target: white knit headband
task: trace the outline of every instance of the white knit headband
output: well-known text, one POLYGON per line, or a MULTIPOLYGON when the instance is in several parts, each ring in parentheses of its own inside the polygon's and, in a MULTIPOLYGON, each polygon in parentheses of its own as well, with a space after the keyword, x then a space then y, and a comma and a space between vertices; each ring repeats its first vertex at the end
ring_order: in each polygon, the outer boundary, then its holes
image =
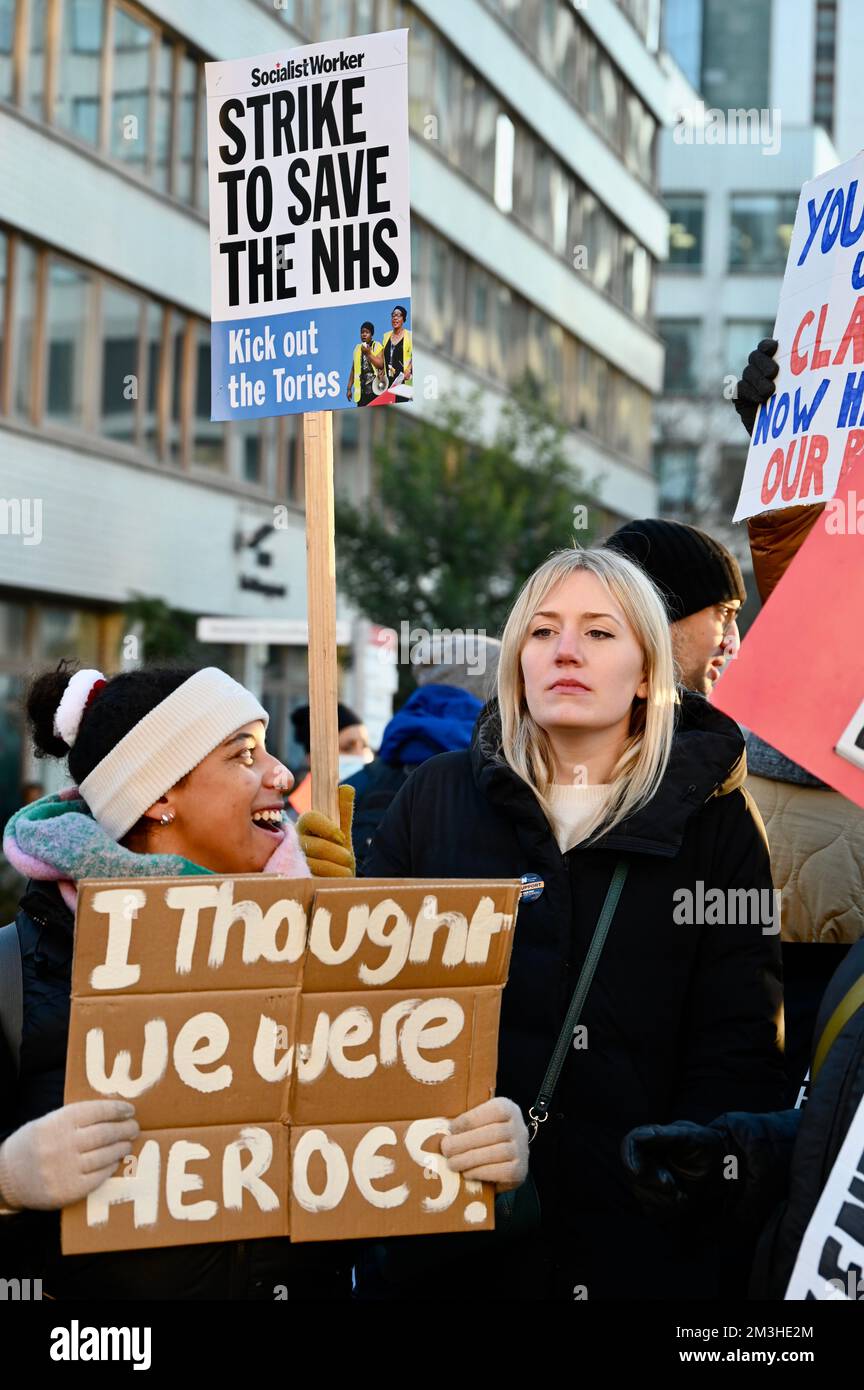
POLYGON ((221 670, 213 667, 196 672, 143 717, 115 746, 82 781, 79 789, 97 822, 114 840, 119 840, 153 804, 242 724, 262 719, 265 728, 270 718, 252 693, 221 670))

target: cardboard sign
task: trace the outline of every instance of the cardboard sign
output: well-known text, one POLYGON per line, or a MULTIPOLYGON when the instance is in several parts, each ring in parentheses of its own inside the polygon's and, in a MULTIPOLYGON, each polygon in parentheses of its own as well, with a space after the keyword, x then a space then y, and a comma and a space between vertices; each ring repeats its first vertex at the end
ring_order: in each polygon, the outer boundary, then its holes
POLYGON ((407 29, 315 44, 256 57, 206 64, 210 225, 211 229, 212 419, 229 420, 347 408, 412 396, 407 74, 407 29), (397 306, 406 316, 401 346, 387 344, 397 306), (374 325, 372 334, 360 333, 366 321, 374 325))
POLYGON ((791 240, 774 333, 778 342, 776 391, 759 410, 754 429, 734 521, 766 511, 827 500, 835 494, 843 461, 861 449, 864 425, 864 153, 803 185, 791 240))
POLYGON ((860 1301, 864 1296, 864 1098, 862 1098, 806 1230, 785 1296, 786 1300, 831 1300, 860 1301))
POLYGON ((501 991, 506 979, 520 885, 518 881, 300 880, 250 876, 82 882, 79 888, 65 1099, 122 1098, 133 1102, 142 1131, 133 1152, 95 1193, 62 1213, 63 1252, 76 1253, 281 1235, 304 1241, 486 1228, 493 1224, 494 1189, 451 1174, 439 1150, 450 1119, 494 1095, 501 991))
POLYGON ((712 693, 711 702, 858 805, 864 807, 864 646, 860 639, 864 597, 864 525, 845 524, 856 515, 855 497, 864 498, 864 456, 855 459, 842 475, 836 499, 830 501, 747 634, 739 652, 712 693))

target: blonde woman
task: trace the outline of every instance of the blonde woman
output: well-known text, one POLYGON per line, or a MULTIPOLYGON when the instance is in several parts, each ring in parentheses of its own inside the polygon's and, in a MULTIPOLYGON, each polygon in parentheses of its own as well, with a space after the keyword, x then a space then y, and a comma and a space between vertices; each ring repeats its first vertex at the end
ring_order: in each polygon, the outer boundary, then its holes
MULTIPOLYGON (((653 1229, 639 1214, 618 1153, 623 1136, 636 1124, 683 1118, 706 1122, 726 1109, 762 1111, 780 1103, 782 1092, 781 994, 777 929, 756 910, 750 923, 729 925, 731 903, 771 900, 770 866, 764 835, 744 789, 743 739, 736 725, 700 696, 676 687, 668 624, 658 593, 641 570, 612 551, 572 549, 551 557, 526 581, 504 629, 495 698, 480 715, 471 750, 431 758, 406 782, 383 821, 362 871, 369 875, 518 876, 524 885, 501 1021, 498 1093, 515 1101, 528 1119, 554 1049, 617 863, 626 861, 627 876, 547 1118, 531 1147, 530 1167, 543 1214, 536 1233, 507 1243, 464 1237, 443 1281, 454 1297, 469 1297, 471 1289, 538 1298, 648 1298, 717 1296, 717 1263, 711 1250, 685 1247, 674 1231, 653 1229)), ((372 1297, 421 1292, 425 1267, 447 1256, 427 1242, 407 1259, 393 1242, 366 1268, 372 1297)))

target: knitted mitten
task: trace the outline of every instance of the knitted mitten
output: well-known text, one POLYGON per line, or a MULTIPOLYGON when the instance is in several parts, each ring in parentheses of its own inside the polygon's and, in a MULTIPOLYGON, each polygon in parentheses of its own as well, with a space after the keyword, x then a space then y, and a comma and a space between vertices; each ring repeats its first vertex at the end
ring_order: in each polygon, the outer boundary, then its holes
POLYGON ((296 825, 300 843, 313 876, 320 877, 352 877, 356 875, 356 863, 351 842, 351 834, 355 789, 347 785, 338 787, 340 826, 321 813, 313 810, 303 814, 296 825))

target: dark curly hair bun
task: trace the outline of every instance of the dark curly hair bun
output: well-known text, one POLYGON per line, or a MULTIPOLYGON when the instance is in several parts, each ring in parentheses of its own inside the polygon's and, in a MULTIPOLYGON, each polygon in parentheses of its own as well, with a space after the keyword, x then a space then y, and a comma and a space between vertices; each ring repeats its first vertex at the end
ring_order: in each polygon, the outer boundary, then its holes
POLYGON ((54 722, 57 709, 73 674, 78 669, 76 663, 62 660, 55 670, 44 673, 35 678, 28 691, 26 702, 26 712, 35 751, 37 757, 64 757, 69 751, 69 746, 54 732, 54 722))

